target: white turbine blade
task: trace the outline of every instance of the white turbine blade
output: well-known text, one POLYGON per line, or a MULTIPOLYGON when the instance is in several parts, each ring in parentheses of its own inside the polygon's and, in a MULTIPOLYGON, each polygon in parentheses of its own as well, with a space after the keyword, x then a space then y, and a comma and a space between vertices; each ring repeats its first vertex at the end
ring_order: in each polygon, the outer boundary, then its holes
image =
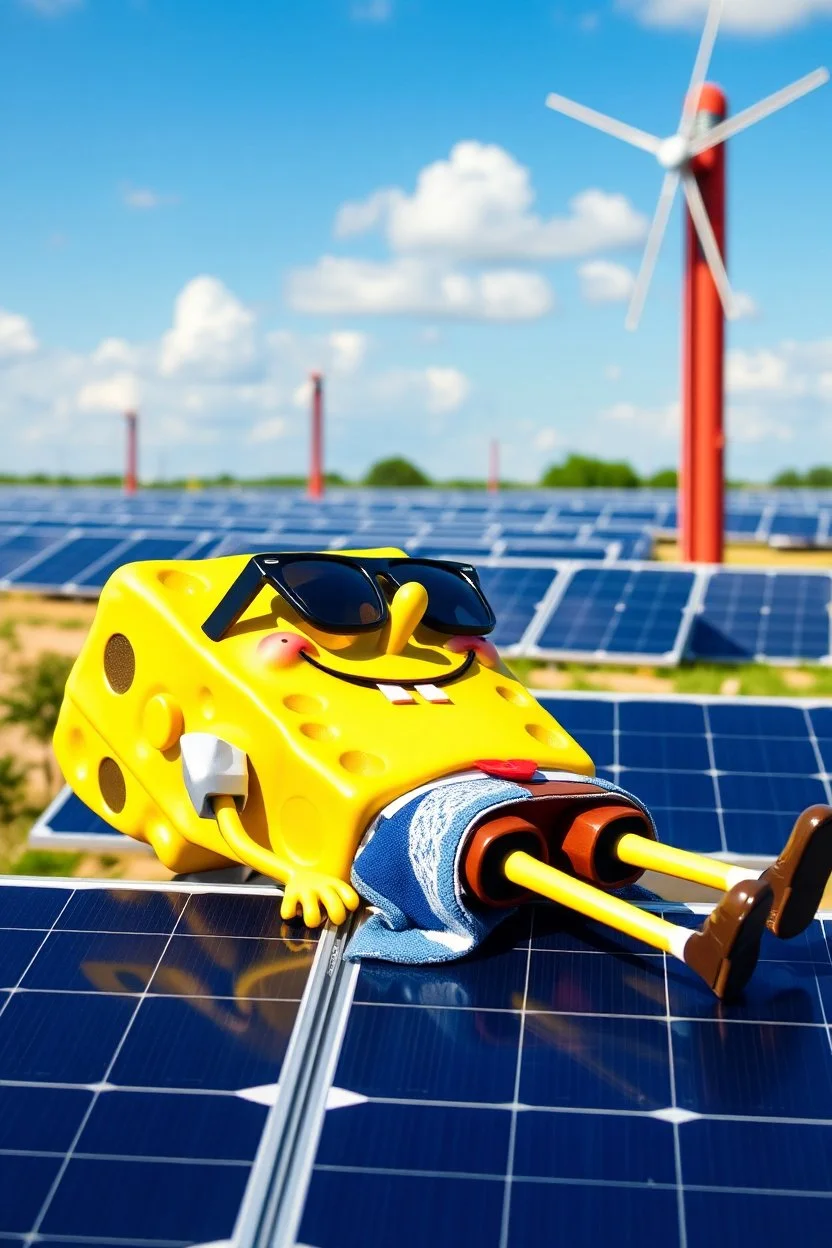
POLYGON ((650 153, 656 155, 660 146, 660 139, 626 123, 619 121, 586 106, 554 93, 550 93, 546 100, 546 105, 553 110, 590 126, 650 153))
POLYGON ((711 0, 684 105, 679 131, 684 137, 689 138, 693 131, 701 88, 707 76, 724 8, 724 0, 711 0))
POLYGON ((767 97, 758 103, 718 124, 691 144, 691 155, 696 155, 718 145, 766 117, 778 111, 829 81, 830 74, 827 68, 820 68, 791 84, 767 97))
POLYGON ((679 181, 679 173, 671 170, 665 175, 656 209, 649 233, 640 269, 633 290, 625 324, 627 329, 635 330, 638 326, 668 223, 679 181))
POLYGON ((690 212, 704 255, 709 267, 727 318, 734 319, 736 315, 736 305, 719 245, 715 236, 708 212, 695 178, 688 170, 682 174, 684 191, 690 212))

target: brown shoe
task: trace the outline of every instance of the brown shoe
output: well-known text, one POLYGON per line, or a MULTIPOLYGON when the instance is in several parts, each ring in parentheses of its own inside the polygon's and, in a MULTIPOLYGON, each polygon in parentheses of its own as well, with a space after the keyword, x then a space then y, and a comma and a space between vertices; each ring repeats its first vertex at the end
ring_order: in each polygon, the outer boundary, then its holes
POLYGON ((784 849, 774 864, 761 874, 760 879, 769 884, 774 894, 774 901, 768 923, 770 930, 779 938, 790 939, 804 931, 812 922, 821 903, 824 891, 832 870, 832 806, 816 805, 805 810, 798 818, 784 849))
POLYGON ((718 998, 731 1000, 740 993, 754 971, 758 959, 760 943, 773 900, 772 888, 761 879, 738 883, 727 893, 699 929, 690 936, 684 948, 684 960, 689 967, 702 977, 718 998))

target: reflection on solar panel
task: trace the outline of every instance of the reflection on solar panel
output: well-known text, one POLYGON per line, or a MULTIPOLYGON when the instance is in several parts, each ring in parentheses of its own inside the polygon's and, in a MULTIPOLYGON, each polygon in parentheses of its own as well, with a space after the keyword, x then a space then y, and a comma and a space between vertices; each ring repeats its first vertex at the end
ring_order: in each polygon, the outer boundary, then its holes
POLYGON ((832 708, 802 701, 632 696, 608 694, 548 696, 541 692, 537 697, 590 754, 600 775, 614 780, 643 799, 655 817, 661 839, 680 848, 738 858, 772 859, 781 849, 800 810, 816 803, 832 804, 832 708))
POLYGON ((728 660, 807 660, 824 658, 830 654, 830 598, 832 594, 832 581, 826 573, 761 573, 717 571, 710 576, 704 602, 694 621, 689 644, 690 655, 705 659, 728 660))
MULTIPOLYGON (((774 1248, 791 1237, 813 1247, 828 1243, 832 1160, 828 1140, 832 1115, 832 963, 821 922, 791 944, 767 936, 753 985, 740 1005, 722 1005, 683 968, 643 949, 606 931, 543 908, 524 912, 495 938, 488 952, 459 964, 421 968, 365 964, 360 971, 334 1080, 354 1101, 327 1114, 296 1239, 316 1248, 364 1248, 368 1242, 407 1248, 523 1248, 540 1242, 579 1248, 627 1248, 638 1243, 707 1248, 717 1240, 774 1248)), ((678 910, 667 915, 689 926, 702 920, 678 910)))
POLYGON ((481 566, 478 570, 482 587, 495 612, 498 624, 490 637, 498 647, 507 648, 518 646, 531 625, 540 605, 555 579, 556 571, 552 568, 530 567, 507 567, 481 566))
POLYGON ((664 664, 678 662, 686 633, 689 608, 696 578, 693 571, 606 567, 577 569, 569 580, 539 632, 533 639, 535 652, 558 657, 583 657, 620 661, 630 658, 664 664))
POLYGON ((317 947, 313 932, 289 929, 280 922, 276 895, 168 887, 15 886, 5 881, 0 888, 0 1242, 36 1235, 39 1243, 72 1242, 93 1248, 116 1244, 172 1248, 229 1238, 235 1223, 317 947))

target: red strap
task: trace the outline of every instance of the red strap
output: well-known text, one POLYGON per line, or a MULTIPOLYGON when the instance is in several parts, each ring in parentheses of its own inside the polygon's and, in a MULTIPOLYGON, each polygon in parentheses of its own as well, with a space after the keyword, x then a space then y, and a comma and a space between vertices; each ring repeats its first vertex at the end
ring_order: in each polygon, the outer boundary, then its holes
POLYGON ((507 760, 490 759, 474 761, 473 766, 490 776, 507 780, 524 781, 530 781, 538 770, 538 765, 535 761, 526 759, 513 759, 507 760))

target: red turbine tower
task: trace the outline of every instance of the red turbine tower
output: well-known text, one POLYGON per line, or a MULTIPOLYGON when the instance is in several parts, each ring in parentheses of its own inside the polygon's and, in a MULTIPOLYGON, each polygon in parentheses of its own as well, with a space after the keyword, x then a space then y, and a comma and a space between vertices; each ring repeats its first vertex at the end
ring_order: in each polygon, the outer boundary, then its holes
POLYGON ((666 172, 639 273, 635 283, 626 322, 628 329, 637 328, 679 185, 686 199, 686 264, 683 318, 682 451, 679 478, 679 531, 683 558, 690 561, 720 563, 723 556, 724 526, 724 319, 736 317, 739 309, 728 280, 725 264, 726 205, 725 194, 725 141, 827 82, 830 74, 823 67, 728 119, 726 98, 720 88, 705 82, 725 1, 711 0, 678 131, 664 140, 554 93, 547 98, 548 107, 651 153, 666 172))
POLYGON ((131 495, 136 493, 138 482, 138 413, 129 410, 125 413, 126 429, 126 460, 123 489, 125 493, 131 495))
POLYGON ((310 375, 312 386, 311 411, 310 466, 308 481, 308 498, 318 500, 322 498, 324 492, 323 469, 323 378, 320 373, 314 372, 310 375))

